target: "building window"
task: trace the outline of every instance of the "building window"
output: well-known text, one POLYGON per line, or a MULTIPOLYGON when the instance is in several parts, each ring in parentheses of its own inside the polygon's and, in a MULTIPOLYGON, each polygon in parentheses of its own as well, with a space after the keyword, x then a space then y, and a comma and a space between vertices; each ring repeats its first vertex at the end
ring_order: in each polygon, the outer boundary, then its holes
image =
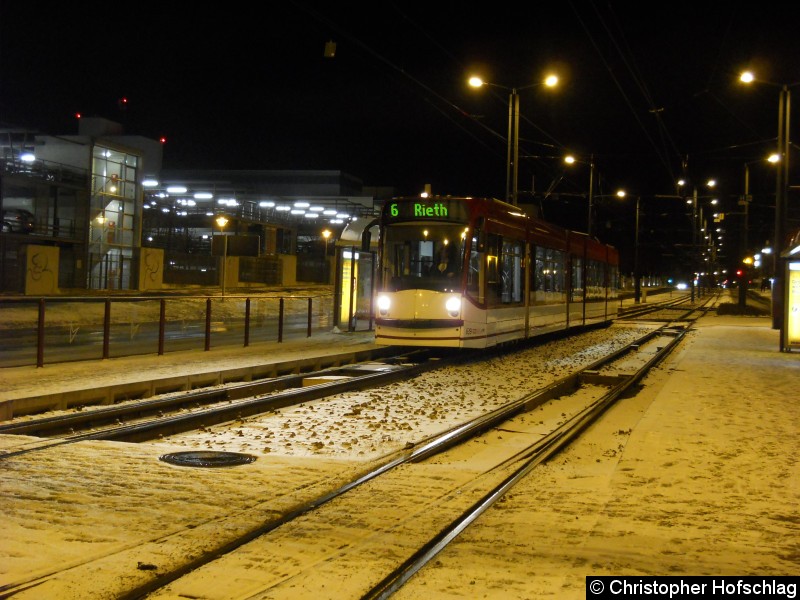
POLYGON ((93 289, 130 289, 131 283, 133 248, 138 246, 136 211, 138 156, 100 145, 93 147, 91 185, 89 252, 89 287, 93 289))

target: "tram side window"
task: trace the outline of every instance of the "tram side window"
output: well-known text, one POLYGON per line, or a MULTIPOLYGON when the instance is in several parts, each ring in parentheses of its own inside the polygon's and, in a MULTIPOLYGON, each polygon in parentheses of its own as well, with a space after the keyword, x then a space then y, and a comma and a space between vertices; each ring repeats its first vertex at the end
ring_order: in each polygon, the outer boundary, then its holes
POLYGON ((614 265, 609 267, 608 281, 609 295, 610 298, 615 298, 618 296, 619 286, 619 273, 618 266, 614 265))
POLYGON ((559 302, 563 302, 565 262, 565 252, 543 247, 536 247, 535 255, 536 259, 534 283, 535 287, 535 302, 539 304, 559 302))
POLYGON ((482 221, 479 221, 474 230, 471 237, 468 269, 466 286, 467 292, 479 302, 484 302, 483 287, 483 279, 485 276, 482 267, 485 254, 482 238, 482 221))
POLYGON ((487 300, 493 304, 505 304, 522 302, 523 298, 524 274, 524 242, 512 239, 505 239, 499 234, 487 234, 487 256, 486 260, 487 276, 487 300))
POLYGON ((502 287, 501 290, 501 303, 516 303, 523 301, 523 292, 524 278, 523 274, 524 256, 524 245, 522 241, 510 239, 504 239, 502 245, 501 278, 502 287))
POLYGON ((572 256, 571 283, 571 300, 576 301, 581 300, 583 296, 583 277, 584 263, 583 259, 577 256, 572 256))
POLYGON ((544 303, 545 279, 545 248, 536 245, 534 252, 534 274, 532 279, 533 287, 533 294, 532 303, 537 304, 544 303))
POLYGON ((496 234, 487 234, 486 239, 486 296, 488 304, 496 304, 502 296, 502 275, 501 275, 499 259, 502 248, 502 237, 496 234))
POLYGON ((586 283, 587 287, 587 299, 600 299, 605 297, 604 289, 605 285, 604 279, 605 275, 604 263, 596 260, 588 260, 587 263, 586 283))
POLYGON ((555 250, 550 250, 550 257, 552 284, 553 299, 556 301, 565 302, 566 273, 566 252, 555 250))

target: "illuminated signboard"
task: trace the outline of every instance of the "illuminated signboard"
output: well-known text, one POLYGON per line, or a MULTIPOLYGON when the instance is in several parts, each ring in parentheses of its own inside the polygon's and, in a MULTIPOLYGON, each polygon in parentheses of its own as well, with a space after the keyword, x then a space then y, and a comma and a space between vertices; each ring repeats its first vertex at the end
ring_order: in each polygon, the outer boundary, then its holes
POLYGON ((434 220, 468 222, 468 207, 465 202, 457 200, 441 199, 405 199, 390 201, 384 208, 384 221, 430 220, 434 220))
POLYGON ((788 347, 793 348, 800 348, 800 261, 789 261, 787 271, 787 302, 785 318, 787 324, 786 339, 788 347))

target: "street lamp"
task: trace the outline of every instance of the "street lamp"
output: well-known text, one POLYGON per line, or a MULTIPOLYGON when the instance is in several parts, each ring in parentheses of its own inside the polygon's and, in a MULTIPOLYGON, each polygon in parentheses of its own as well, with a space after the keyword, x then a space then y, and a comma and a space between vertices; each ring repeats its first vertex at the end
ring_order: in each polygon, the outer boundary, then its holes
MULTIPOLYGON (((636 195, 635 212, 635 225, 634 248, 634 266, 633 270, 634 280, 634 301, 636 304, 640 303, 641 293, 641 280, 639 272, 639 227, 640 205, 640 196, 636 195)), ((616 196, 621 199, 626 197, 626 193, 623 189, 616 192, 616 196)))
POLYGON ((519 143, 519 98, 518 91, 542 85, 553 87, 557 85, 558 77, 552 74, 546 77, 544 81, 535 83, 525 86, 511 88, 501 85, 484 81, 479 76, 472 76, 468 81, 469 85, 476 88, 487 86, 496 87, 510 91, 508 106, 508 136, 506 174, 506 200, 512 204, 517 205, 519 143))
MULTIPOLYGON (((778 162, 780 158, 778 154, 772 154, 766 159, 761 159, 750 161, 744 163, 744 192, 743 197, 738 204, 743 205, 743 228, 741 238, 742 242, 741 252, 743 258, 749 256, 749 243, 748 239, 749 227, 749 206, 751 201, 750 190, 750 165, 760 163, 765 160, 773 164, 778 162)), ((744 308, 746 304, 746 295, 744 290, 740 289, 739 296, 739 307, 744 308)))
MULTIPOLYGON (((691 199, 687 199, 686 203, 692 206, 692 254, 695 264, 695 271, 692 275, 690 288, 691 292, 691 301, 694 302, 695 296, 695 280, 697 281, 698 293, 700 297, 701 277, 701 266, 702 266, 700 245, 698 241, 699 233, 705 228, 703 224, 704 220, 703 209, 698 203, 699 199, 697 186, 694 184, 691 199)), ((716 185, 716 180, 708 179, 705 185, 709 188, 714 188, 716 185)), ((686 185, 686 181, 682 179, 677 182, 678 187, 681 188, 686 185)))
POLYGON ((222 271, 221 292, 223 298, 225 295, 226 273, 227 251, 227 236, 224 232, 224 228, 229 221, 224 215, 220 215, 216 218, 216 222, 220 229, 223 239, 223 254, 222 271))
MULTIPOLYGON (((593 192, 594 168, 593 155, 590 155, 590 159, 589 163, 590 169, 590 173, 588 195, 588 205, 587 228, 587 234, 590 238, 592 234, 593 210, 593 192)), ((567 155, 564 159, 565 162, 570 165, 576 162, 584 162, 582 161, 578 161, 573 155, 567 155)))
POLYGON ((326 229, 322 231, 322 235, 325 241, 325 256, 327 259, 328 253, 328 241, 332 233, 330 230, 326 229))
POLYGON ((749 84, 755 82, 769 85, 780 88, 778 111, 778 134, 777 139, 778 149, 781 165, 777 170, 775 216, 775 227, 773 247, 772 328, 780 330, 779 349, 783 352, 785 332, 783 314, 783 292, 784 286, 779 267, 779 257, 784 248, 786 233, 786 227, 785 223, 788 199, 789 177, 790 125, 790 113, 791 103, 790 88, 794 87, 800 83, 783 84, 757 79, 752 71, 746 71, 741 74, 739 79, 742 83, 749 84))
POLYGON ((333 233, 328 229, 322 230, 322 235, 325 241, 325 259, 323 267, 324 271, 325 281, 326 283, 330 283, 330 273, 329 275, 330 266, 328 260, 328 242, 330 237, 333 233))

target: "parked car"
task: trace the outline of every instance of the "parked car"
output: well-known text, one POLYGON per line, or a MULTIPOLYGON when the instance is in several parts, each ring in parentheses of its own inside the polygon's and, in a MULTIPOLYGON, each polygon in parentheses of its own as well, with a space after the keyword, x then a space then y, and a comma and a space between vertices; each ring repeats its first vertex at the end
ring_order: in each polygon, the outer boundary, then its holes
POLYGON ((34 215, 28 210, 16 208, 2 208, 2 232, 8 232, 29 233, 34 231, 35 225, 34 215))

